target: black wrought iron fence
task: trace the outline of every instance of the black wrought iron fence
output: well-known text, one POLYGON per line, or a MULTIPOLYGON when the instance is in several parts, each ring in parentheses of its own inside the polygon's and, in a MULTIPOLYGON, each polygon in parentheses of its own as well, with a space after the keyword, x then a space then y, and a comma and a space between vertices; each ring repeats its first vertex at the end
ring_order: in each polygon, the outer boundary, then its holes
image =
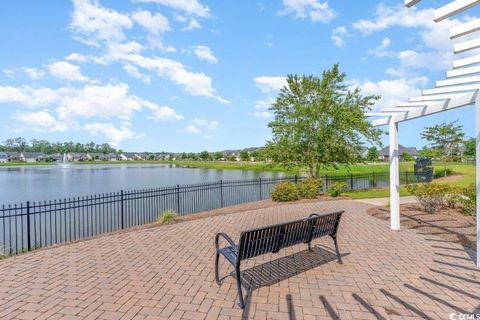
MULTIPOLYGON (((55 244, 83 239, 101 234, 155 222, 164 211, 173 210, 180 216, 188 215, 200 212, 248 202, 269 199, 272 189, 276 184, 287 181, 298 182, 304 178, 296 177, 231 181, 223 181, 140 190, 126 191, 48 201, 34 202, 0 206, 0 256, 14 255, 26 251, 55 244)), ((363 175, 333 176, 321 177, 326 190, 333 182, 346 182, 348 190, 360 190, 388 186, 389 174, 367 174, 363 175)), ((414 175, 407 173, 401 173, 402 183, 415 182, 414 175)))

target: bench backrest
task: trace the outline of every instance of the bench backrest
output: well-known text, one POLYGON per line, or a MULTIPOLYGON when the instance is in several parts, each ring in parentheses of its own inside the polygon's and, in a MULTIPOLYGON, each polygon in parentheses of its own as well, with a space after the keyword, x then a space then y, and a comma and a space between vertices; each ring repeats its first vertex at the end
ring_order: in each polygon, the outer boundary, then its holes
POLYGON ((239 261, 269 253, 275 253, 284 248, 302 243, 308 243, 313 239, 328 235, 334 235, 336 233, 342 212, 338 212, 321 215, 313 215, 308 218, 245 231, 240 235, 239 250, 239 261))

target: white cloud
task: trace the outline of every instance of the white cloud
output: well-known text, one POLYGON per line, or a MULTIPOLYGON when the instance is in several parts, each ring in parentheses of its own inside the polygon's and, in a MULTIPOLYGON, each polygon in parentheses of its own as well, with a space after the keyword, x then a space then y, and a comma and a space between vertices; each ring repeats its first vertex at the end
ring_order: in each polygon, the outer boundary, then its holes
POLYGON ((102 123, 96 122, 92 123, 86 124, 81 128, 87 131, 91 134, 95 136, 100 134, 104 136, 108 139, 110 144, 115 147, 118 147, 120 142, 126 139, 130 139, 143 137, 145 135, 142 133, 138 133, 133 131, 126 126, 121 126, 117 128, 111 123, 102 123))
POLYGON ((66 124, 55 119, 48 111, 44 110, 45 111, 31 112, 25 112, 27 113, 18 112, 13 115, 13 119, 28 127, 25 128, 31 129, 35 131, 49 131, 51 132, 64 131, 68 129, 68 127, 66 124))
POLYGON ((89 118, 93 117, 108 118, 118 118, 124 120, 130 120, 134 112, 139 111, 146 106, 146 102, 138 97, 128 94, 129 86, 126 84, 108 84, 106 85, 89 85, 80 89, 62 88, 59 90, 62 97, 57 109, 60 119, 66 121, 73 121, 79 118, 89 118))
POLYGON ((260 76, 253 79, 258 88, 259 87, 261 91, 266 93, 274 91, 278 91, 286 85, 286 77, 280 76, 260 76))
POLYGON ((154 35, 158 35, 171 30, 168 19, 160 13, 153 14, 149 11, 143 10, 145 11, 138 11, 133 13, 132 17, 135 22, 143 27, 150 33, 154 35))
POLYGON ((138 69, 138 68, 129 64, 127 64, 123 66, 123 68, 129 75, 133 77, 142 80, 144 83, 148 84, 151 82, 151 78, 147 75, 142 74, 138 69))
POLYGON ((367 51, 367 54, 375 56, 380 58, 384 57, 393 56, 397 55, 394 52, 386 50, 390 47, 391 43, 391 39, 387 37, 385 37, 380 45, 374 48, 367 51))
POLYGON ((203 60, 213 64, 216 64, 218 61, 216 57, 213 54, 211 50, 208 46, 200 45, 196 45, 198 46, 193 46, 192 49, 195 55, 201 60, 203 60))
POLYGON ((65 57, 64 59, 67 61, 82 63, 88 61, 88 57, 82 54, 76 53, 71 53, 71 54, 65 57))
POLYGON ((272 97, 267 97, 267 98, 255 101, 255 109, 264 110, 269 109, 271 106, 275 101, 276 100, 272 97))
POLYGON ((341 26, 336 28, 332 31, 331 39, 337 47, 343 47, 346 43, 345 38, 351 37, 351 34, 350 34, 345 26, 341 26))
POLYGON ((171 121, 169 122, 182 120, 185 118, 181 115, 177 114, 175 110, 167 106, 162 106, 160 107, 156 106, 152 108, 151 107, 152 112, 152 116, 148 118, 153 120, 160 121, 171 121))
POLYGON ((20 68, 14 68, 4 69, 3 72, 6 76, 13 78, 15 78, 20 75, 23 74, 27 75, 31 80, 39 80, 45 77, 45 71, 34 67, 22 67, 20 68))
POLYGON ((80 67, 69 63, 65 61, 58 61, 50 64, 48 66, 49 71, 51 75, 60 79, 72 81, 76 81, 85 82, 90 79, 87 77, 82 75, 80 71, 80 67))
POLYGON ((451 66, 451 62, 453 58, 453 53, 449 51, 450 52, 443 52, 439 51, 433 52, 420 52, 413 50, 406 50, 398 53, 398 57, 400 61, 401 67, 410 67, 419 69, 423 68, 431 70, 443 70, 447 69, 451 66))
POLYGON ((153 3, 157 3, 174 9, 178 11, 182 11, 189 15, 194 15, 202 17, 209 17, 210 15, 208 6, 202 4, 197 0, 134 0, 134 2, 153 3))
POLYGON ((32 67, 25 67, 21 69, 23 70, 23 72, 27 74, 32 80, 37 80, 41 79, 45 76, 45 72, 42 70, 32 67))
POLYGON ((190 21, 188 25, 181 30, 184 31, 191 31, 196 29, 200 29, 202 28, 199 22, 195 19, 190 19, 190 21))
POLYGON ((417 77, 415 78, 402 78, 391 80, 382 80, 377 82, 373 82, 368 80, 363 81, 353 80, 351 87, 359 87, 362 91, 362 95, 381 95, 381 99, 375 104, 375 109, 379 109, 385 107, 393 107, 400 102, 406 102, 411 96, 420 95, 420 88, 426 85, 429 79, 425 77, 417 77))
POLYGON ((48 88, 35 88, 28 86, 19 87, 7 86, 0 86, 0 103, 16 103, 24 105, 28 107, 40 107, 49 105, 58 101, 59 97, 58 94, 55 90, 48 88))
POLYGON ((105 8, 99 5, 98 1, 86 0, 73 0, 74 10, 70 27, 74 32, 80 35, 78 39, 89 45, 98 45, 98 41, 123 41, 125 38, 124 29, 129 29, 134 25, 128 14, 123 14, 111 9, 105 8))
POLYGON ((210 129, 215 129, 221 126, 221 123, 217 121, 210 121, 205 119, 195 118, 191 121, 196 127, 202 127, 210 129))
MULTIPOLYGON (((395 54, 400 61, 403 68, 427 68, 433 70, 440 70, 450 65, 453 58, 452 50, 453 42, 449 37, 449 29, 466 21, 468 17, 461 20, 457 19, 450 19, 446 20, 441 23, 435 23, 432 19, 433 13, 433 9, 428 9, 406 8, 400 5, 388 7, 381 3, 378 5, 373 19, 363 19, 353 23, 352 27, 366 35, 385 30, 394 27, 399 27, 415 29, 419 29, 419 37, 422 43, 414 50, 406 50, 395 54)), ((393 56, 394 52, 388 52, 388 56, 393 56)), ((406 72, 401 70, 396 70, 400 72, 406 72)))
POLYGON ((175 83, 184 87, 185 90, 190 94, 194 96, 202 96, 212 98, 223 104, 229 103, 229 101, 218 95, 213 87, 211 78, 203 73, 195 73, 190 71, 181 63, 177 61, 165 58, 151 58, 136 54, 129 54, 117 58, 128 62, 144 69, 155 71, 159 76, 168 78, 175 83))
POLYGON ((328 1, 322 2, 319 0, 282 0, 283 5, 283 9, 278 13, 283 15, 290 14, 294 14, 296 18, 310 18, 312 22, 328 23, 335 18, 337 14, 334 9, 329 6, 328 1))
POLYGON ((185 129, 186 132, 194 134, 199 134, 200 132, 200 131, 196 126, 192 125, 188 125, 185 129))
POLYGON ((259 118, 269 118, 273 115, 270 112, 266 111, 257 111, 253 113, 253 116, 259 118))

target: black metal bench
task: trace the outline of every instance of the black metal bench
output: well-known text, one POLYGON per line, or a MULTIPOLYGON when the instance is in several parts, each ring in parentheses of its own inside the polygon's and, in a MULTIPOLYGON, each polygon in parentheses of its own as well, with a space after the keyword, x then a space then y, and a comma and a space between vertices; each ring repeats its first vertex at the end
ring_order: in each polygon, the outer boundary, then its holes
POLYGON ((275 253, 284 248, 303 243, 308 244, 308 249, 311 250, 311 241, 320 237, 326 236, 330 236, 334 241, 338 262, 342 263, 337 241, 337 231, 343 211, 326 214, 312 214, 308 218, 250 230, 242 232, 240 236, 240 240, 238 246, 226 233, 217 233, 215 240, 216 251, 215 270, 215 278, 217 283, 220 284, 219 271, 219 258, 221 253, 235 268, 235 274, 239 298, 239 304, 242 309, 245 308, 241 285, 240 267, 241 261, 269 253, 275 253), (219 242, 221 236, 228 242, 227 246, 220 248, 219 242))

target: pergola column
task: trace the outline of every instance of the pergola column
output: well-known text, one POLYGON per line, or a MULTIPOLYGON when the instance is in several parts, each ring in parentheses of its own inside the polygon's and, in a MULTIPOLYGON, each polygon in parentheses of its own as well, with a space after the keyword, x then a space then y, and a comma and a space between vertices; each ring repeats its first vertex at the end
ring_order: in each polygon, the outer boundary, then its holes
POLYGON ((476 163, 476 204, 477 202, 476 211, 476 235, 477 239, 476 254, 476 263, 477 267, 480 267, 480 94, 477 94, 475 103, 476 123, 476 157, 475 155, 476 163))
POLYGON ((389 128, 390 156, 390 189, 391 225, 391 230, 400 230, 400 190, 399 167, 399 158, 398 135, 398 124, 394 116, 390 117, 389 128))

